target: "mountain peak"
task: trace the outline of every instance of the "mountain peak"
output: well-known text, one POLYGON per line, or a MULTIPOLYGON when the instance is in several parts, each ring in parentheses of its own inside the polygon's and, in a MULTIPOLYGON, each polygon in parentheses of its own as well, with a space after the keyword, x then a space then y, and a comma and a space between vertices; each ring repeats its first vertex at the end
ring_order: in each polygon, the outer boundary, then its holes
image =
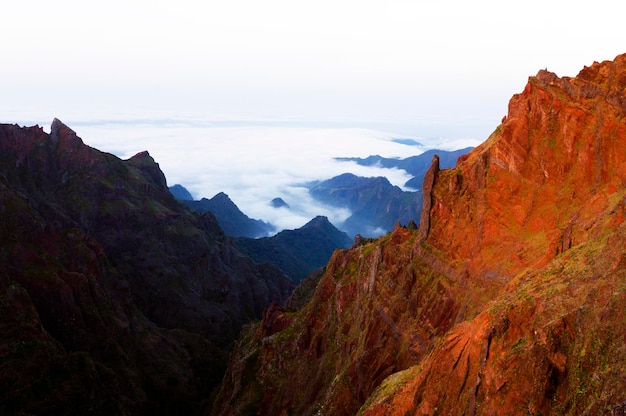
POLYGON ((0 414, 141 414, 159 412, 164 414, 200 412, 225 369, 224 359, 244 323, 261 318, 263 309, 273 302, 285 302, 294 286, 281 270, 269 265, 258 265, 235 249, 210 216, 192 215, 164 189, 155 186, 155 180, 165 179, 147 152, 125 161, 84 145, 67 126, 55 119, 50 136, 39 128, 21 128, 15 125, 0 125, 0 325, 2 329, 0 353, 0 414))
POLYGON ((168 188, 170 191, 175 198, 180 201, 192 201, 194 200, 193 196, 183 185, 179 184, 176 184, 168 188))
POLYGON ((150 177, 154 181, 154 185, 160 190, 167 190, 167 182, 164 174, 161 170, 159 165, 149 153, 148 151, 141 151, 126 161, 127 163, 138 168, 150 177))
POLYGON ((68 146, 75 147, 79 147, 84 144, 82 140, 77 136, 76 132, 69 127, 57 118, 54 118, 51 127, 50 138, 52 142, 60 146, 66 147, 68 146))
POLYGON ((318 227, 316 228, 328 227, 332 227, 332 225, 326 216, 319 215, 310 220, 309 222, 305 224, 302 228, 311 228, 318 227))
POLYGON ((138 165, 149 166, 155 165, 156 163, 154 159, 149 153, 148 151, 141 151, 136 154, 129 159, 129 161, 133 161, 134 163, 138 165))

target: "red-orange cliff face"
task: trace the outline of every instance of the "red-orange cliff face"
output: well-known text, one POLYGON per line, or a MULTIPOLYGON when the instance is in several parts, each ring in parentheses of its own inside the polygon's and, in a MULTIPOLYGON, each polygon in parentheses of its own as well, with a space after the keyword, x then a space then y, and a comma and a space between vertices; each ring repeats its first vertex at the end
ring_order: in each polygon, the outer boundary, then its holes
POLYGON ((536 77, 531 77, 524 91, 511 99, 507 118, 486 142, 458 164, 457 168, 442 173, 435 188, 429 244, 446 254, 450 262, 473 277, 508 278, 527 267, 544 265, 563 249, 587 240, 589 231, 598 215, 609 207, 611 196, 624 187, 626 165, 624 113, 626 109, 626 56, 620 56, 613 62, 597 64, 585 69, 575 78, 560 78, 546 71, 540 71, 536 77))
POLYGON ((420 231, 399 228, 376 241, 361 243, 332 257, 309 304, 297 313, 274 308, 260 325, 250 327, 236 349, 213 410, 214 414, 327 414, 338 415, 473 414, 622 414, 626 409, 626 226, 623 221, 626 213, 626 54, 611 62, 595 63, 574 78, 560 78, 544 70, 530 80, 523 92, 511 98, 508 116, 484 144, 459 161, 455 169, 439 171, 435 162, 425 182, 425 208, 420 231))

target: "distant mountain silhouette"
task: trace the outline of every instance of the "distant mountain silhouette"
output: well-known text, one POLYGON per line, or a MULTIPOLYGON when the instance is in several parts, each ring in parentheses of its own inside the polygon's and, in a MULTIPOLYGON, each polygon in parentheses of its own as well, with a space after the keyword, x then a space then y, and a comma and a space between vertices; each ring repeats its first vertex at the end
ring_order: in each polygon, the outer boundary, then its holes
POLYGON ((346 233, 342 232, 332 225, 326 217, 318 216, 299 229, 282 231, 274 236, 256 239, 246 238, 235 238, 235 244, 240 251, 259 263, 269 263, 279 267, 297 283, 315 270, 325 266, 335 249, 348 247, 352 244, 352 240, 346 233))
POLYGON ((383 157, 379 155, 373 155, 365 158, 351 157, 336 157, 338 161, 355 162, 362 166, 376 166, 402 169, 414 177, 404 184, 416 191, 405 191, 393 185, 384 177, 375 177, 367 178, 348 173, 337 176, 328 180, 309 184, 311 195, 319 201, 332 206, 349 209, 353 214, 343 223, 336 226, 352 235, 360 234, 366 237, 376 237, 392 230, 397 221, 405 225, 412 220, 419 223, 422 206, 422 194, 421 187, 426 173, 430 166, 434 155, 438 155, 441 169, 454 167, 458 158, 468 152, 473 148, 465 148, 456 151, 429 150, 419 155, 403 159, 383 157))
POLYGON ((431 164, 432 159, 435 154, 439 156, 440 164, 440 169, 450 168, 454 167, 458 158, 472 150, 472 146, 467 148, 451 151, 433 149, 416 156, 412 156, 404 159, 392 158, 387 158, 377 155, 368 156, 367 158, 345 157, 334 158, 339 161, 351 161, 363 166, 373 166, 377 165, 386 168, 397 168, 402 169, 414 177, 405 183, 405 186, 418 190, 421 188, 425 174, 431 164))
POLYGON ((211 212, 217 219, 220 226, 226 235, 233 237, 246 237, 255 238, 267 236, 274 231, 274 227, 270 224, 263 221, 250 218, 241 211, 225 193, 221 192, 210 199, 204 198, 198 201, 190 200, 181 200, 186 206, 195 211, 201 213, 211 212))
POLYGON ((193 201, 194 199, 190 192, 183 186, 179 184, 176 184, 168 188, 170 191, 175 198, 180 201, 193 201))
POLYGON ((279 208, 283 207, 285 208, 289 208, 289 204, 286 203, 282 198, 278 197, 271 200, 270 205, 275 208, 279 208))
POLYGON ((399 221, 403 224, 407 224, 411 220, 418 222, 422 206, 422 196, 420 192, 412 192, 402 191, 399 187, 392 185, 385 177, 360 177, 350 173, 346 173, 325 181, 321 182, 310 188, 310 194, 319 201, 332 206, 349 209, 353 214, 342 224, 338 224, 339 228, 345 231, 351 236, 358 234, 367 237, 375 237, 383 234, 393 229, 395 223, 399 221))

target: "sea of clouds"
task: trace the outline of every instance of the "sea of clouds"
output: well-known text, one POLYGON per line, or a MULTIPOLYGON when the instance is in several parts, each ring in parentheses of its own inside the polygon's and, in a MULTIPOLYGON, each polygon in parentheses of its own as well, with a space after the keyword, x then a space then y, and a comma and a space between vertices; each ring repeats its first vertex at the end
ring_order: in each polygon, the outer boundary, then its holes
POLYGON ((350 215, 348 211, 323 205, 311 198, 305 185, 313 181, 324 180, 348 172, 367 177, 384 176, 393 184, 401 187, 411 177, 403 170, 360 166, 355 163, 335 161, 335 157, 366 157, 372 155, 404 158, 417 155, 430 148, 449 150, 478 145, 477 141, 472 139, 451 141, 440 139, 428 141, 418 137, 408 138, 420 143, 412 145, 395 141, 400 136, 378 130, 359 128, 318 127, 253 123, 217 123, 183 120, 119 120, 115 121, 83 121, 68 124, 88 145, 126 159, 146 149, 160 166, 167 179, 168 185, 181 184, 189 190, 195 199, 210 198, 222 191, 249 217, 270 222, 277 230, 298 228, 317 215, 327 216, 332 223, 338 224, 350 215), (269 201, 280 196, 290 208, 273 208, 269 201))

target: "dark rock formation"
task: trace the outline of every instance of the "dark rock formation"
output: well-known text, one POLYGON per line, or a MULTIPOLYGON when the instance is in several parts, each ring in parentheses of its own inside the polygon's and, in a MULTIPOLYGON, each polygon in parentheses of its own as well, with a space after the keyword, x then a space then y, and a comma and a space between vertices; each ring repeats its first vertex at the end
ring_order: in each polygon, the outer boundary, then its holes
POLYGON ((223 375, 226 353, 244 323, 260 318, 264 308, 274 302, 284 303, 294 287, 278 268, 258 265, 237 251, 220 229, 213 215, 194 215, 171 196, 162 172, 146 151, 126 161, 88 147, 71 129, 55 119, 49 135, 38 127, 22 128, 16 125, 0 125, 0 355, 0 414, 158 414, 191 413, 207 406, 211 391, 223 375))

